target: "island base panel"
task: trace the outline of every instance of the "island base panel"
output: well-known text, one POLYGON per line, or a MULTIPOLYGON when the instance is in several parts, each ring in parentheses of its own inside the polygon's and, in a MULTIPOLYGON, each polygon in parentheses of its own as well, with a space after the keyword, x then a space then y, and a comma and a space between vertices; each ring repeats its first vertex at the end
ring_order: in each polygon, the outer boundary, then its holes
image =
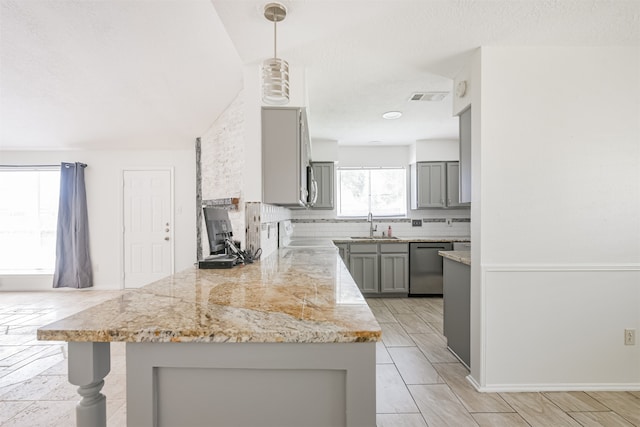
POLYGON ((215 426, 238 425, 267 427, 304 426, 312 427, 337 426, 375 426, 375 343, 356 343, 299 344, 291 343, 127 343, 127 425, 144 426, 215 426))

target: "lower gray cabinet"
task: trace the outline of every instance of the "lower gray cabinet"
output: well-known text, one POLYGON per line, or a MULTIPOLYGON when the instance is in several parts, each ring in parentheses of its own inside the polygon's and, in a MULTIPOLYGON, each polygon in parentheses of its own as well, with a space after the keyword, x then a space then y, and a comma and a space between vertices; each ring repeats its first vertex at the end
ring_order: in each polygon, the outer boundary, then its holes
POLYGON ((408 293, 409 281, 409 265, 408 244, 404 243, 380 243, 380 293, 408 293))
POLYGON ((349 268, 349 245, 344 243, 340 243, 342 244, 335 244, 338 249, 339 254, 347 268, 349 268))
POLYGON ((380 270, 381 292, 408 292, 408 254, 385 254, 380 256, 380 270))
POLYGON ((444 279, 443 294, 444 310, 443 319, 443 331, 444 335, 447 339, 447 347, 468 367, 470 367, 470 266, 445 258, 443 261, 444 279))
POLYGON ((409 264, 407 243, 352 243, 345 251, 348 260, 349 271, 362 293, 367 295, 389 293, 408 293, 409 264))
POLYGON ((354 280, 362 293, 378 293, 378 254, 368 254, 354 253, 350 253, 349 270, 354 280))

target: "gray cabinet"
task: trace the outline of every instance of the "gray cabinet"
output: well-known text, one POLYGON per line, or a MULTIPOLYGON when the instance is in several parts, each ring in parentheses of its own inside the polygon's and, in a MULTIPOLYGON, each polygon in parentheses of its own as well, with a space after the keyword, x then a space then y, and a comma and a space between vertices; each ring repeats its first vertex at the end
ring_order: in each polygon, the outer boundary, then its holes
POLYGON ((409 279, 409 266, 408 243, 390 244, 380 243, 380 293, 408 293, 409 279))
POLYGON ((437 208, 446 208, 462 206, 459 201, 459 162, 418 162, 411 165, 411 209, 437 208))
POLYGON ((313 162, 311 164, 317 184, 318 197, 313 209, 334 209, 334 186, 335 168, 333 162, 313 162))
POLYGON ((263 202, 276 205, 292 207, 301 207, 306 206, 308 199, 308 173, 310 146, 305 110, 297 107, 262 107, 262 160, 263 202))
POLYGON ((443 331, 444 335, 447 339, 447 347, 468 367, 470 367, 470 266, 445 258, 443 262, 444 272, 443 301, 444 306, 443 327, 443 331))
POLYGON ((341 243, 343 244, 335 244, 338 249, 339 254, 347 268, 349 268, 349 245, 345 243, 341 243))
POLYGON ((471 161, 471 122, 472 118, 471 113, 471 107, 469 107, 459 115, 460 154, 460 186, 459 201, 462 203, 471 203, 471 161))
POLYGON ((464 205, 460 203, 459 190, 460 174, 460 167, 458 162, 447 162, 446 166, 446 170, 447 178, 446 176, 447 187, 446 191, 447 197, 447 207, 456 207, 464 205))
POLYGON ((355 282, 363 294, 368 293, 378 293, 379 286, 378 261, 378 257, 377 244, 351 244, 349 250, 349 270, 355 282))
POLYGON ((408 294, 409 270, 408 243, 351 243, 347 248, 341 249, 342 245, 338 245, 341 256, 348 258, 348 264, 351 275, 363 294, 368 295, 396 293, 397 294, 408 294))
POLYGON ((412 195, 412 209, 441 207, 445 207, 446 177, 446 162, 419 162, 411 165, 412 195))

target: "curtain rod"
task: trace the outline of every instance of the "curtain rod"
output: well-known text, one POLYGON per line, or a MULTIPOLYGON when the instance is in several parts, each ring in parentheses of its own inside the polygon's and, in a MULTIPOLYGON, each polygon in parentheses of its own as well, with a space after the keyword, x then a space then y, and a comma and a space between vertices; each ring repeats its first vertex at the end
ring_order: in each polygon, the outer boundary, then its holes
MULTIPOLYGON (((62 164, 70 164, 73 162, 60 162, 62 163, 54 164, 40 164, 18 165, 8 165, 0 164, 0 168, 43 168, 56 167, 60 168, 62 164)), ((82 167, 87 167, 87 164, 81 163, 77 163, 82 167)))

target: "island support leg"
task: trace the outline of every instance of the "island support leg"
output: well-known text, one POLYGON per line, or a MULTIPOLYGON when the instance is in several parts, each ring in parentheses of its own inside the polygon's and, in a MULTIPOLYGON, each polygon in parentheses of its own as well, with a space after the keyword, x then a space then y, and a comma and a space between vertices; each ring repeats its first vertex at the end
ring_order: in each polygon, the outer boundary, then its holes
POLYGON ((106 398, 100 392, 104 384, 104 377, 110 372, 110 343, 78 342, 69 342, 68 346, 69 356, 68 368, 69 383, 79 386, 78 393, 82 398, 76 407, 76 427, 106 427, 106 398))

